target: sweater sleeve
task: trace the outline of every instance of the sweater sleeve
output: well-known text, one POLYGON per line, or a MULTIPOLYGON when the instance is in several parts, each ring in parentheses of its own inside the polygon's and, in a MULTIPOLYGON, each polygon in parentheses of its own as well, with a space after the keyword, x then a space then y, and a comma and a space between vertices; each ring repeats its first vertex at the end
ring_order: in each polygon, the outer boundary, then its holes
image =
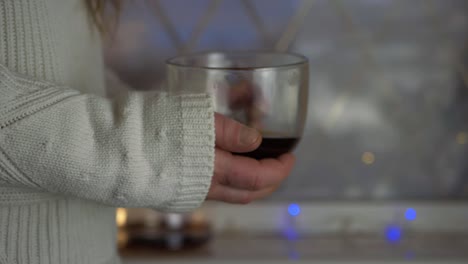
POLYGON ((130 92, 125 96, 111 100, 87 94, 53 84, 33 80, 12 72, 0 65, 0 184, 33 188, 37 190, 91 200, 113 206, 130 207, 148 207, 163 211, 179 212, 197 208, 205 198, 211 181, 214 163, 214 120, 212 100, 208 94, 182 95, 174 96, 159 92, 130 92))

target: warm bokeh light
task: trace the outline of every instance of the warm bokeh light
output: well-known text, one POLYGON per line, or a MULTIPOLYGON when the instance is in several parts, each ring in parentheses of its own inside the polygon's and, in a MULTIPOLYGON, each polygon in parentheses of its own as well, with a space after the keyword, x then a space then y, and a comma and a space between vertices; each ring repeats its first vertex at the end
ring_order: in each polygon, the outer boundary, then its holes
POLYGON ((375 155, 371 152, 367 152, 363 153, 363 154, 361 159, 364 164, 369 165, 373 164, 375 161, 375 155))
POLYGON ((463 145, 468 143, 468 133, 466 132, 459 132, 456 137, 456 139, 457 143, 463 145))
POLYGON ((193 212, 190 217, 191 223, 194 226, 202 226, 207 223, 208 220, 206 215, 203 211, 199 210, 198 210, 194 212, 193 212))
POLYGON ((128 233, 122 230, 119 230, 117 236, 117 244, 118 248, 123 248, 127 245, 128 241, 128 233))
POLYGON ((127 210, 124 208, 119 208, 117 209, 116 218, 116 222, 118 227, 122 227, 126 225, 128 213, 127 210))

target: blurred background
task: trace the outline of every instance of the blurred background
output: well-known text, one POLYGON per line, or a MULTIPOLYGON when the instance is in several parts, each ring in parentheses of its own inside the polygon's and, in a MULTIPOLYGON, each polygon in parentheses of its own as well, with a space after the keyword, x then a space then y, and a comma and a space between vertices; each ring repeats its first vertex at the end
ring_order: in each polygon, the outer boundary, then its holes
MULTIPOLYGON (((165 60, 179 54, 211 50, 269 50, 290 51, 306 55, 310 60, 310 98, 306 131, 296 151, 298 162, 293 174, 279 191, 266 201, 247 208, 210 203, 187 219, 207 224, 210 235, 203 247, 190 253, 177 252, 176 256, 191 254, 208 259, 218 256, 213 245, 223 245, 217 237, 225 237, 234 232, 239 239, 225 239, 225 246, 232 249, 242 245, 247 249, 237 252, 247 259, 278 255, 275 259, 334 258, 410 260, 468 259, 464 249, 468 248, 468 95, 468 1, 463 0, 174 0, 133 0, 125 3, 118 30, 106 40, 105 49, 107 64, 125 82, 137 90, 164 89, 165 60), (265 248, 245 241, 264 241, 244 235, 255 233, 269 234, 265 248), (408 229, 413 239, 401 244, 393 242, 402 240, 408 229), (290 240, 301 241, 292 254, 290 240), (372 255, 363 248, 374 248, 372 255), (433 244, 421 246, 424 241, 433 244)), ((180 222, 176 215, 163 215, 141 209, 122 210, 120 216, 135 222, 180 222)), ((144 256, 151 260, 154 252, 123 250, 129 261, 144 256)), ((155 256, 167 256, 167 252, 159 250, 155 256)))

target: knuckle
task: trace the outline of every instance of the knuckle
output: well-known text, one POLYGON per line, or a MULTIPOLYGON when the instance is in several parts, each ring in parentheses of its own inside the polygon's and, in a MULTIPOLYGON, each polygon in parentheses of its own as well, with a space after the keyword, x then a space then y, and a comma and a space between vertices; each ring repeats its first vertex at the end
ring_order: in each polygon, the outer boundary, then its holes
POLYGON ((222 132, 222 131, 224 127, 224 119, 220 114, 216 113, 215 118, 215 128, 218 132, 222 132))
POLYGON ((226 203, 230 203, 234 202, 231 200, 233 200, 231 195, 228 194, 228 192, 221 192, 220 195, 220 199, 218 200, 226 203))
POLYGON ((216 158, 215 173, 214 175, 220 184, 226 185, 230 185, 231 183, 231 179, 233 172, 232 158, 233 156, 231 153, 218 150, 216 150, 216 158))
POLYGON ((256 173, 252 178, 250 185, 250 190, 256 191, 261 190, 262 186, 262 176, 261 178, 260 174, 256 173))
POLYGON ((238 123, 233 121, 228 133, 230 133, 230 138, 229 136, 230 142, 232 147, 238 147, 236 146, 240 145, 240 135, 241 125, 238 123))
POLYGON ((228 141, 228 130, 226 118, 223 117, 221 122, 221 132, 222 140, 226 141, 227 139, 228 141))
POLYGON ((250 204, 253 200, 253 195, 251 193, 247 192, 246 192, 242 197, 240 201, 241 204, 245 205, 250 204))
POLYGON ((233 127, 232 122, 225 120, 224 123, 223 138, 228 148, 231 148, 236 145, 236 138, 232 136, 233 132, 233 127))

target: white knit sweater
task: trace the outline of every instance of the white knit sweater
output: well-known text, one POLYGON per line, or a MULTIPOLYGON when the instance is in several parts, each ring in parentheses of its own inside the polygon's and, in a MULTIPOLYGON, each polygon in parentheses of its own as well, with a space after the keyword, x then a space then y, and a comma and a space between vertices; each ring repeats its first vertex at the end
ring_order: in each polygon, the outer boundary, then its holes
POLYGON ((82 0, 0 0, 0 264, 87 264, 117 263, 115 244, 115 207, 147 207, 167 211, 182 211, 194 209, 204 200, 210 183, 214 161, 214 123, 212 101, 207 94, 175 96, 155 92, 136 93, 114 100, 103 98, 105 89, 102 57, 99 37, 88 20, 82 0))

